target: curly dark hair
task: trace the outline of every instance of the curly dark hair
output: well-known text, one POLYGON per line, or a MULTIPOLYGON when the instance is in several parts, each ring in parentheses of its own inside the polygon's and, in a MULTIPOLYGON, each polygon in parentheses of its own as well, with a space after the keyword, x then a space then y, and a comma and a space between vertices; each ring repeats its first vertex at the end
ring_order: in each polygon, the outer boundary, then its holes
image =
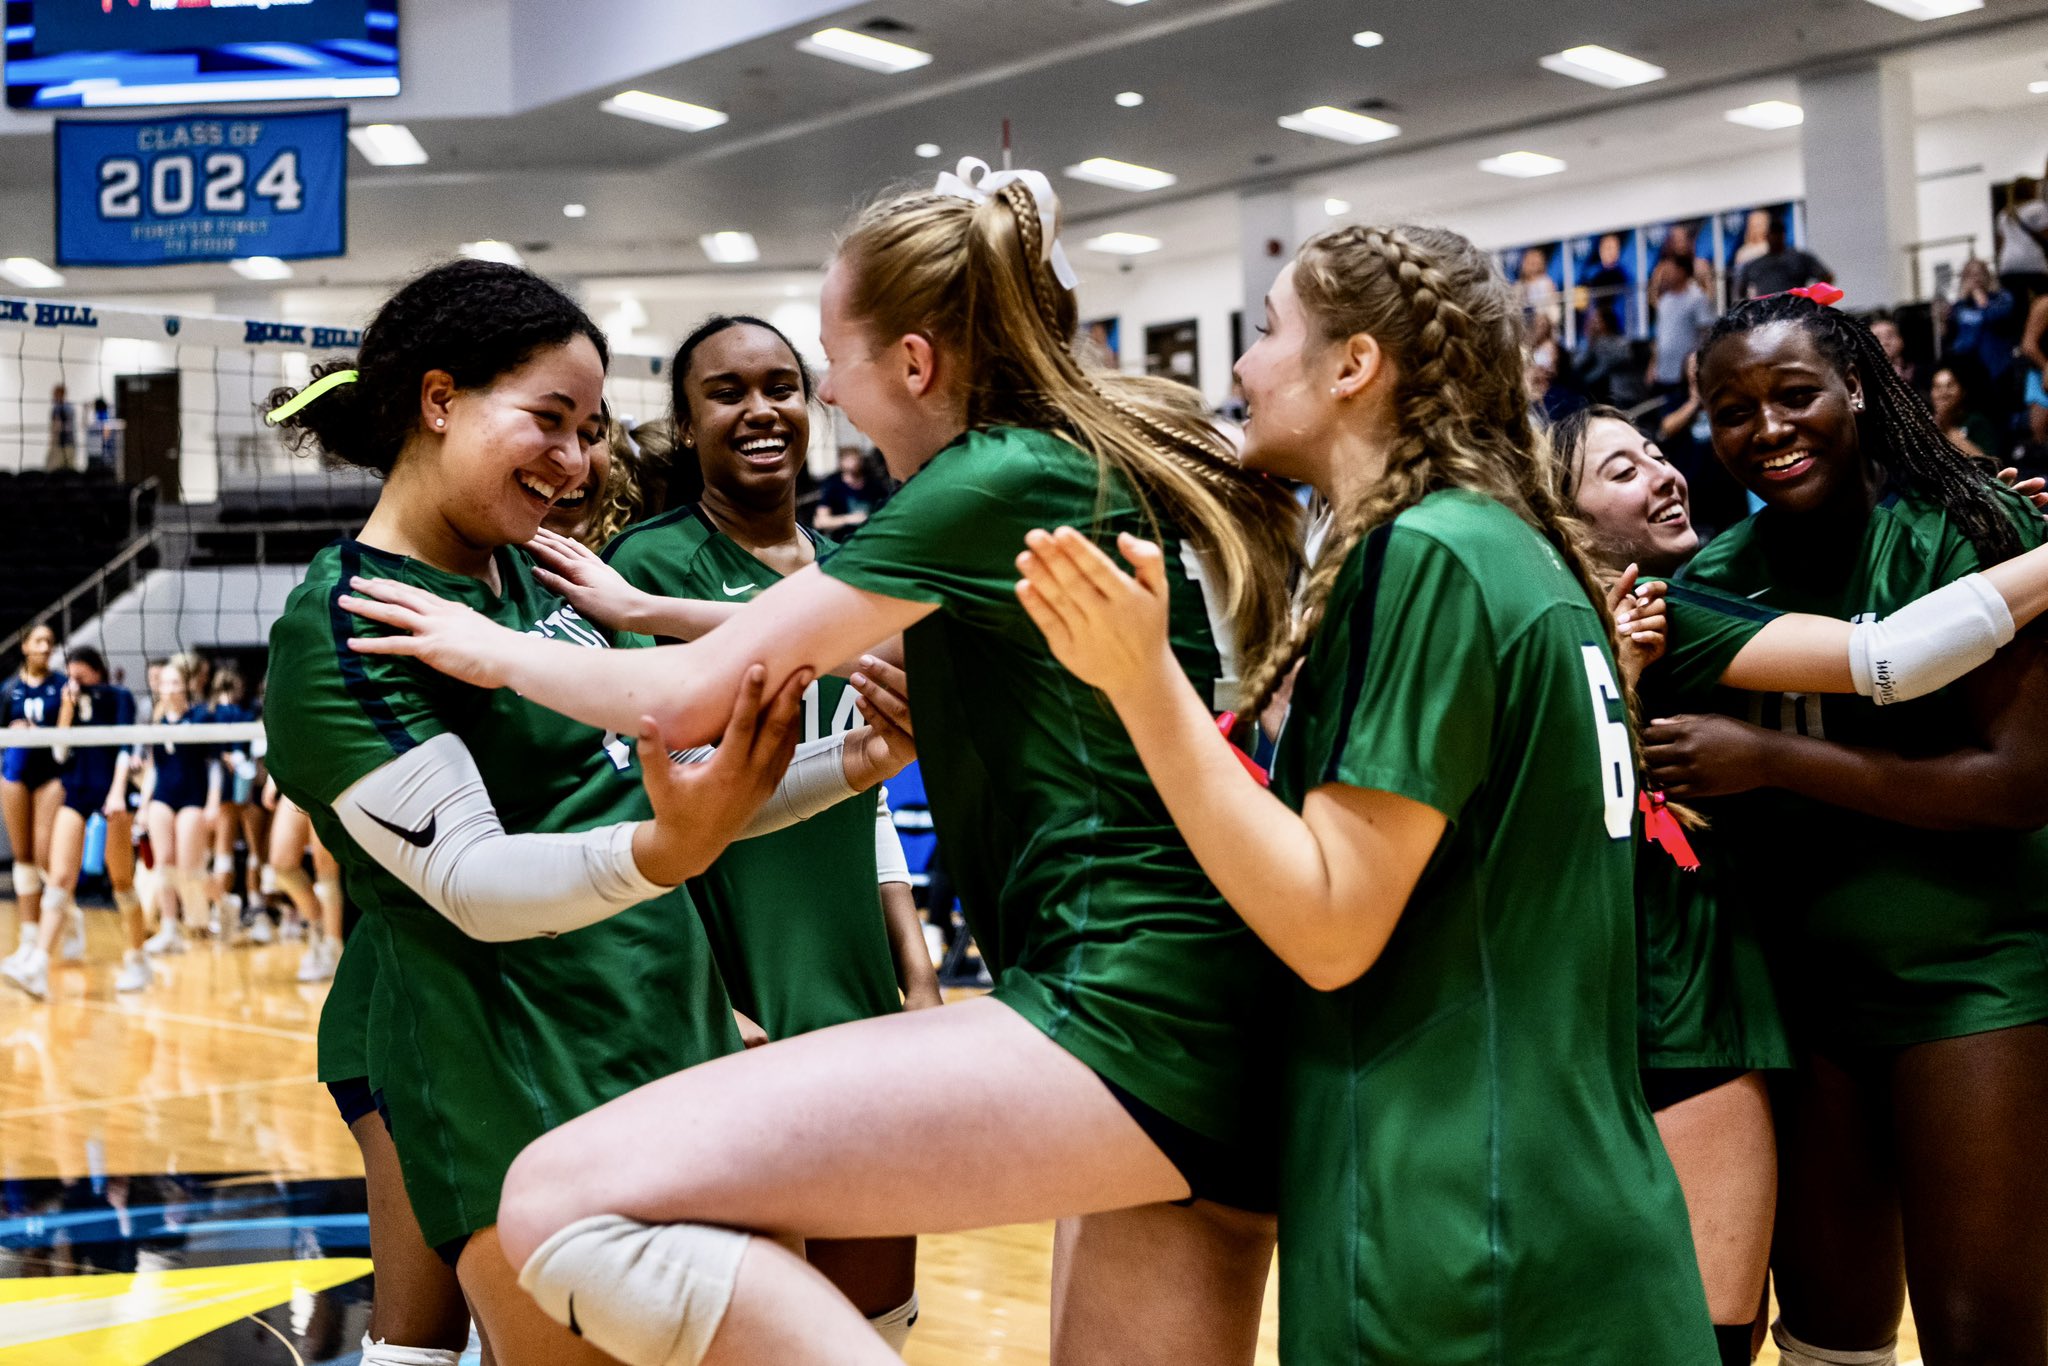
POLYGON ((664 506, 672 508, 696 503, 702 496, 704 481, 694 448, 683 445, 681 435, 691 416, 686 382, 696 351, 707 340, 734 327, 747 326, 763 329, 775 336, 788 349, 795 363, 806 403, 815 397, 816 381, 807 363, 789 338, 775 325, 754 315, 713 314, 698 325, 680 344, 669 367, 674 441, 665 478, 664 506))
POLYGON ((2025 549, 2018 531, 2021 503, 1983 462, 1972 460, 1949 441, 1925 400, 1899 377, 1868 327, 1851 316, 1799 294, 1783 293, 1741 302, 1716 322, 1699 347, 1699 367, 1703 374, 1712 351, 1728 338, 1774 324, 1791 323, 1805 331, 1838 374, 1860 378, 1868 407, 1856 418, 1861 448, 1894 487, 1921 493, 1944 506, 1987 565, 2008 559, 2025 549))
MULTIPOLYGON (((382 307, 363 335, 356 358, 326 360, 313 368, 313 379, 353 368, 358 380, 331 390, 280 424, 294 450, 317 448, 333 461, 389 475, 418 423, 421 378, 431 370, 445 371, 462 390, 484 387, 544 350, 581 336, 591 340, 604 364, 609 364, 608 340, 583 309, 553 284, 526 270, 502 264, 464 259, 434 267, 402 286, 382 307)), ((299 391, 283 387, 267 397, 265 412, 289 402, 299 391)))

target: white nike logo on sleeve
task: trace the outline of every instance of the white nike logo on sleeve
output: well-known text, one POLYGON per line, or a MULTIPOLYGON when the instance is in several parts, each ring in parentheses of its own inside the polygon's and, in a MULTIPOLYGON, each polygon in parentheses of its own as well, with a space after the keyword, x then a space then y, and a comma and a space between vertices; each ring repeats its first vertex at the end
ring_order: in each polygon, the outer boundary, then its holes
POLYGON ((735 596, 753 589, 757 586, 752 581, 737 588, 721 582, 724 593, 728 596, 735 596))

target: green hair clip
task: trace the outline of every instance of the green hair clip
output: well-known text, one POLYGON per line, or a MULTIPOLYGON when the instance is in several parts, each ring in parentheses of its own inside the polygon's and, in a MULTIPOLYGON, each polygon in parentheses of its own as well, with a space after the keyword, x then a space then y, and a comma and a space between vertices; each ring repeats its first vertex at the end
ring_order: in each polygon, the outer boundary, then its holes
POLYGON ((352 369, 332 372, 309 385, 284 404, 266 414, 266 423, 277 425, 295 415, 311 403, 332 390, 357 380, 359 371, 352 369))

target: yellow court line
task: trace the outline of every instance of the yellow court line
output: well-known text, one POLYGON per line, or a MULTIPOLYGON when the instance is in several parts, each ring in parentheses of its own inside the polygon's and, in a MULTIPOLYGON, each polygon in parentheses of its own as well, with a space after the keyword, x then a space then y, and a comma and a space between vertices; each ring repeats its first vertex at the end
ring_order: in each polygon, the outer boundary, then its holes
POLYGON ((151 1010, 135 1011, 115 1004, 81 999, 62 1003, 80 1008, 115 1014, 125 1019, 148 1023, 161 1022, 202 1026, 253 1033, 298 1042, 317 1043, 317 1032, 293 1031, 274 1027, 209 1017, 151 1010))
POLYGON ((234 1084, 203 1087, 181 1092, 163 1093, 141 1093, 127 1096, 67 1102, 13 1110, 0 1110, 0 1120, 7 1120, 134 1104, 167 1102, 203 1098, 282 1086, 310 1086, 319 1083, 316 1075, 257 1080, 234 1084))

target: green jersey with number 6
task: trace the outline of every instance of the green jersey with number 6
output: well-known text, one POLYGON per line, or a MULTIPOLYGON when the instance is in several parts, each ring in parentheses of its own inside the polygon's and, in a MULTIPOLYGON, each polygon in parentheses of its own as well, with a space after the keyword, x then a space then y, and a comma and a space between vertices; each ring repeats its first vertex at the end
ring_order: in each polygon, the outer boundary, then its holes
POLYGON ((1449 823, 1377 962, 1352 985, 1325 994, 1297 984, 1288 1048, 1287 1130, 1281 1188, 1281 1353, 1292 1366, 1347 1366, 1362 1361, 1484 1366, 1708 1366, 1717 1359, 1681 1191, 1648 1111, 1638 1074, 1631 872, 1637 794, 1625 712, 1603 623, 1567 566, 1540 535, 1500 503, 1465 491, 1438 491, 1362 540, 1346 562, 1297 681, 1275 760, 1273 792, 1296 809, 1327 783, 1393 793, 1437 809, 1449 823))
MULTIPOLYGON (((709 930, 718 963, 734 1004, 776 1039, 901 1008, 892 952, 878 898, 875 841, 877 794, 870 790, 784 830, 731 845, 690 889, 709 930)), ((603 557, 636 587, 665 597, 748 602, 781 576, 716 528, 695 506, 668 512, 623 531, 606 549, 603 557)), ((825 675, 812 683, 803 698, 803 741, 817 740, 861 726, 855 693, 843 678, 825 675)), ((820 560, 834 549, 829 542, 815 541, 820 560)))
POLYGON ((363 852, 334 814, 334 801, 355 782, 436 735, 453 732, 468 748, 507 833, 568 832, 649 816, 633 748, 503 690, 471 688, 408 659, 353 653, 346 641, 382 630, 341 610, 337 600, 356 575, 393 578, 467 605, 503 626, 602 649, 603 637, 536 582, 524 552, 502 549, 495 558, 502 590, 348 540, 320 552, 272 629, 267 713, 269 764, 282 792, 305 809, 363 915, 346 953, 374 953, 376 1008, 368 1013, 367 1061, 384 1095, 410 1199, 427 1243, 440 1245, 495 1223, 500 1185, 513 1157, 538 1135, 637 1086, 738 1048, 739 1041, 701 923, 684 888, 561 936, 488 943, 470 938, 363 852))
MULTIPOLYGON (((1255 1093, 1273 1072, 1268 1025, 1276 993, 1275 961, 1203 876, 1107 700, 1062 668, 1016 599, 1016 558, 1030 529, 1075 526, 1111 544, 1118 531, 1159 536, 1123 482, 1070 442, 1045 432, 1001 427, 968 432, 939 453, 822 566, 824 574, 866 591, 939 608, 906 632, 906 654, 923 771, 939 839, 978 944, 998 979, 994 994, 1100 1075, 1181 1126, 1225 1143, 1262 1145, 1271 1112, 1255 1093)), ((1220 706, 1234 704, 1235 652, 1202 587, 1199 557, 1169 526, 1163 529, 1171 582, 1173 649, 1200 693, 1220 706)))
MULTIPOLYGON (((2048 1020, 2048 831, 1939 831, 1910 827, 1780 791, 1759 791, 1716 804, 1724 843, 1736 853, 1746 895, 1755 898, 1794 1034, 1821 1043, 1898 1046, 2048 1020)), ((1943 506, 1922 494, 1892 492, 1874 507, 1859 544, 1821 574, 1810 568, 1811 536, 1797 521, 1768 508, 1712 541, 1687 567, 1683 578, 1775 608, 1855 620, 1882 619, 1914 599, 1982 567, 1978 552, 1943 506)), ((1694 705, 1772 728, 1913 757, 1981 747, 1985 740, 1970 705, 1968 679, 1921 698, 1881 707, 1865 697, 1736 693, 1697 676, 1683 678, 1694 705)), ((2008 509, 2025 547, 2041 543, 2045 529, 2030 507, 2012 497, 2008 509)))

